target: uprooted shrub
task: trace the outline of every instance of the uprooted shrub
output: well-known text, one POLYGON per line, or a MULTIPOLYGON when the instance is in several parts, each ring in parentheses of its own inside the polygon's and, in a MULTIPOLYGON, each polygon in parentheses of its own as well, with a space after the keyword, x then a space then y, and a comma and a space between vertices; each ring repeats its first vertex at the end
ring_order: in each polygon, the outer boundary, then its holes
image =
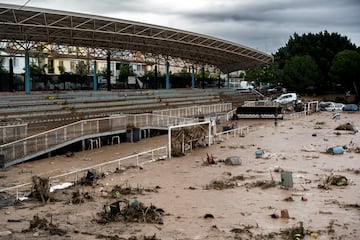
POLYGON ((109 205, 105 205, 103 212, 99 213, 100 219, 97 220, 97 223, 104 224, 109 222, 120 221, 126 222, 149 223, 163 224, 163 220, 162 217, 164 213, 165 213, 163 209, 155 207, 154 205, 146 206, 141 202, 135 201, 131 203, 126 200, 122 200, 113 203, 109 205))
POLYGON ((102 173, 98 174, 90 171, 88 171, 86 176, 85 176, 80 179, 80 183, 81 185, 90 186, 94 186, 92 185, 96 184, 97 180, 105 177, 106 176, 102 173))
POLYGON ((39 230, 49 231, 49 234, 52 235, 65 236, 67 232, 67 231, 64 230, 59 228, 58 227, 57 225, 52 223, 52 216, 50 222, 45 218, 42 218, 37 215, 34 215, 32 220, 30 220, 30 225, 28 229, 23 230, 23 232, 31 232, 39 230))
POLYGON ((37 199, 43 202, 43 203, 53 200, 52 194, 50 192, 50 185, 49 178, 42 178, 38 176, 33 176, 32 179, 32 185, 31 192, 29 196, 30 197, 37 199))

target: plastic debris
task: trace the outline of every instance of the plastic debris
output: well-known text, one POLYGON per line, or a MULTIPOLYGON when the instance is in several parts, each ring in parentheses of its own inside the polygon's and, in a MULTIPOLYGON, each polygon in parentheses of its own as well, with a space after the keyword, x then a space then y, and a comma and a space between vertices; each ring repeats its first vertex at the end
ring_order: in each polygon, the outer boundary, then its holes
POLYGON ((338 146, 334 147, 328 148, 326 152, 331 154, 336 155, 343 154, 344 152, 344 147, 342 146, 338 146))

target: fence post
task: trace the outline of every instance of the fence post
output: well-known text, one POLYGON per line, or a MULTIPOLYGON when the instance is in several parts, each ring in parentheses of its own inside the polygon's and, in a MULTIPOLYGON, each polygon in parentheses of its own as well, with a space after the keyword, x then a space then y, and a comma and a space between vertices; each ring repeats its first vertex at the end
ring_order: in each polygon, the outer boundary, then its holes
POLYGON ((48 134, 45 134, 45 149, 49 148, 48 147, 48 134))

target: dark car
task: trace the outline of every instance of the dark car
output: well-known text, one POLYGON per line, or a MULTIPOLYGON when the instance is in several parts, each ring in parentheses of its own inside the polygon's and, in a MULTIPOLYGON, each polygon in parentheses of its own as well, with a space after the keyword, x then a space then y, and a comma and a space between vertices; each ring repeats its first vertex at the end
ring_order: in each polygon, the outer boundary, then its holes
POLYGON ((358 106, 354 104, 349 104, 345 105, 342 109, 344 111, 359 111, 359 106, 358 106))

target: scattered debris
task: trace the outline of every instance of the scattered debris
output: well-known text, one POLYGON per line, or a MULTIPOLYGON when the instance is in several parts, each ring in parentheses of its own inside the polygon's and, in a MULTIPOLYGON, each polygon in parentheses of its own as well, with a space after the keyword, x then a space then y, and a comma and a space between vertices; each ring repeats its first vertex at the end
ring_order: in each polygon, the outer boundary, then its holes
POLYGON ((306 234, 307 233, 304 227, 303 226, 303 222, 299 222, 298 224, 299 225, 292 228, 286 229, 281 231, 281 234, 284 238, 282 239, 290 239, 299 240, 303 238, 306 234), (288 238, 285 238, 286 236, 288 238))
POLYGON ((328 211, 321 211, 320 209, 319 214, 334 214, 332 212, 328 211))
POLYGON ((12 232, 10 231, 0 231, 0 237, 5 236, 13 235, 12 234, 12 232))
POLYGON ((360 210, 360 204, 358 203, 354 204, 343 204, 342 207, 347 208, 354 208, 360 210))
POLYGON ((50 224, 46 218, 41 218, 37 215, 34 215, 32 220, 30 220, 30 225, 28 229, 22 231, 25 232, 33 232, 37 230, 42 230, 49 231, 50 235, 53 235, 64 236, 68 233, 65 230, 58 228, 58 226, 52 223, 52 217, 51 215, 50 224))
POLYGON ((111 196, 115 197, 119 197, 123 195, 131 195, 142 194, 145 192, 157 192, 157 189, 161 188, 158 186, 154 188, 145 188, 140 185, 137 185, 137 187, 132 187, 128 184, 127 183, 123 185, 115 185, 112 189, 110 193, 111 196))
POLYGON ((214 219, 214 216, 211 214, 208 213, 204 215, 204 218, 207 219, 214 219))
POLYGON ((256 148, 258 149, 255 151, 255 154, 256 158, 262 158, 265 152, 260 148, 256 148))
POLYGON ((94 173, 89 170, 88 171, 86 176, 81 178, 80 181, 80 183, 81 185, 92 186, 97 183, 96 182, 97 180, 105 177, 105 174, 103 173, 100 174, 94 173))
POLYGON ((342 124, 335 128, 335 130, 341 130, 352 131, 356 131, 356 128, 350 123, 344 123, 346 124, 342 124))
POLYGON ((251 183, 244 184, 246 185, 244 186, 251 187, 260 187, 262 189, 266 189, 274 187, 278 185, 275 181, 271 180, 258 180, 258 181, 251 183))
POLYGON ((292 202, 295 200, 290 196, 284 199, 283 200, 283 201, 292 202))
POLYGON ((49 178, 42 178, 38 176, 33 176, 32 179, 32 188, 29 197, 35 198, 42 201, 43 203, 47 202, 51 200, 49 178))
POLYGON ((16 197, 5 192, 0 192, 0 209, 7 206, 12 206, 16 201, 16 197))
POLYGON ((345 176, 337 175, 331 175, 327 178, 326 182, 332 185, 341 186, 343 186, 348 185, 348 181, 346 177, 345 176))
POLYGON ((123 201, 118 201, 109 205, 104 205, 104 211, 100 213, 101 219, 96 220, 98 223, 103 224, 110 222, 119 221, 129 222, 150 223, 163 224, 162 216, 165 213, 163 209, 155 207, 153 204, 147 207, 141 202, 137 201, 130 202, 126 200, 121 200, 123 201))
POLYGON ((209 156, 208 152, 207 154, 206 152, 207 158, 206 156, 206 161, 204 161, 204 164, 213 165, 211 164, 216 164, 215 159, 216 158, 212 155, 209 156))
MULTIPOLYGON (((253 238, 253 233, 250 231, 253 227, 254 229, 254 226, 246 225, 242 228, 234 228, 229 231, 236 234, 245 234, 249 236, 251 238, 253 238)), ((235 239, 237 239, 236 237, 235 239)), ((241 237, 240 239, 242 239, 241 237)))
POLYGON ((318 188, 325 189, 327 190, 330 189, 329 185, 341 186, 345 186, 348 185, 348 181, 346 177, 341 175, 336 175, 330 174, 332 175, 328 176, 322 184, 318 184, 318 188))
POLYGON ((65 155, 65 156, 69 158, 74 156, 74 152, 70 151, 67 151, 65 155))
POLYGON ((344 152, 344 147, 342 146, 335 146, 337 147, 332 147, 327 149, 326 152, 330 154, 336 155, 343 154, 344 152))
MULTIPOLYGON (((107 235, 99 234, 95 236, 97 237, 95 238, 99 239, 114 240, 160 240, 160 238, 158 238, 157 239, 156 234, 149 236, 141 236, 137 237, 135 236, 131 236, 128 238, 119 237, 118 235, 107 235)), ((82 232, 82 234, 86 234, 84 233, 82 232)))
POLYGON ((340 119, 340 115, 341 117, 340 113, 337 113, 333 115, 332 119, 336 119, 336 120, 340 119))
POLYGON ((287 188, 291 188, 293 187, 293 183, 292 172, 284 171, 282 172, 281 173, 281 185, 287 188))
POLYGON ((240 157, 234 156, 230 156, 232 157, 227 157, 225 160, 225 164, 228 165, 241 165, 241 161, 240 157))
POLYGON ((282 211, 281 209, 281 218, 290 218, 289 214, 287 209, 283 209, 282 211))
POLYGON ((273 169, 273 171, 279 173, 279 172, 283 172, 284 170, 280 167, 279 166, 275 166, 273 169))
POLYGON ((220 180, 214 180, 209 184, 205 185, 204 189, 207 190, 213 189, 217 190, 221 190, 230 188, 234 188, 236 185, 236 183, 232 180, 234 179, 222 179, 220 180))
POLYGON ((308 201, 308 199, 306 197, 302 196, 301 199, 303 201, 308 201))
POLYGON ((83 193, 83 192, 79 190, 72 193, 72 201, 70 201, 74 204, 80 204, 85 202, 85 198, 87 200, 91 200, 94 198, 90 195, 91 194, 87 192, 83 193))

